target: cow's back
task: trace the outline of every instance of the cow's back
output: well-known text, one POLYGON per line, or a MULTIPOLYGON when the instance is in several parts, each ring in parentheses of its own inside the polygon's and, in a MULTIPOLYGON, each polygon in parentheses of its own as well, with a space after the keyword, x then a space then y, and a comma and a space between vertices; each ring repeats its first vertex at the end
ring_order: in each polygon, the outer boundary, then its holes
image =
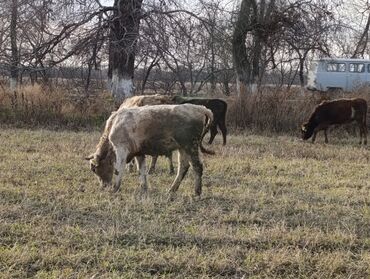
POLYGON ((132 156, 136 156, 141 154, 150 155, 165 155, 170 151, 182 148, 190 148, 195 140, 199 140, 202 134, 204 125, 206 108, 189 104, 184 105, 163 105, 128 108, 118 111, 110 136, 111 142, 118 142, 128 147, 132 156))
POLYGON ((173 103, 172 98, 168 96, 157 94, 155 95, 148 95, 134 96, 125 100, 121 105, 120 108, 137 107, 139 107, 149 105, 174 104, 173 103))
POLYGON ((194 98, 196 99, 185 99, 180 103, 184 104, 189 103, 189 104, 202 105, 211 110, 215 116, 216 118, 217 116, 218 115, 222 115, 226 114, 227 108, 227 103, 224 101, 220 99, 206 99, 198 98, 200 99, 194 98))
POLYGON ((338 124, 348 122, 354 119, 358 115, 362 115, 365 110, 366 114, 367 104, 365 100, 360 98, 355 99, 340 99, 332 101, 325 101, 318 105, 314 113, 315 118, 319 123, 338 124))

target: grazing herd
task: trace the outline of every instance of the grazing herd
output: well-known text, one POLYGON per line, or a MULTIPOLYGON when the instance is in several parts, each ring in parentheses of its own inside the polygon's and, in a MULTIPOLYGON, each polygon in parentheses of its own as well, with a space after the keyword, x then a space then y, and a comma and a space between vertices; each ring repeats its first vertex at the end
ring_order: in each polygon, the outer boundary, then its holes
MULTIPOLYGON (((199 150, 203 153, 210 154, 215 154, 203 146, 203 139, 206 133, 210 131, 209 145, 213 142, 219 128, 223 138, 223 144, 225 146, 227 134, 226 121, 227 103, 221 99, 188 98, 157 95, 143 95, 126 99, 117 111, 113 112, 107 121, 102 135, 94 153, 86 158, 90 163, 90 168, 94 172, 103 188, 113 184, 113 192, 118 191, 125 168, 125 164, 130 163, 135 158, 140 175, 140 183, 142 192, 146 192, 148 187, 147 178, 148 173, 153 173, 158 156, 166 156, 169 161, 170 174, 175 172, 172 161, 172 152, 178 149, 178 163, 177 174, 169 190, 171 194, 176 193, 191 164, 194 171, 194 186, 196 196, 200 196, 202 191, 202 183, 203 165, 200 159, 199 150), (152 161, 148 172, 146 168, 146 155, 152 156, 152 161)), ((355 121, 360 129, 360 143, 367 144, 367 127, 366 123, 367 111, 367 104, 365 100, 360 98, 342 99, 330 101, 324 101, 315 108, 308 121, 301 126, 302 139, 306 140, 312 137, 314 143, 318 131, 323 130, 326 144, 328 141, 327 134, 328 126, 347 123, 355 121)))

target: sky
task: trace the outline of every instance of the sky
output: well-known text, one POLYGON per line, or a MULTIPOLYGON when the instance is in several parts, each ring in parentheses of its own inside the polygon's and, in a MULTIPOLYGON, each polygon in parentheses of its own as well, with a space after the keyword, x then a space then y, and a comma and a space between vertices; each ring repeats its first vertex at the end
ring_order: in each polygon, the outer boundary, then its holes
MULTIPOLYGON (((368 14, 367 7, 367 1, 363 0, 352 0, 350 1, 344 1, 342 8, 332 12, 338 13, 342 18, 347 25, 352 26, 356 29, 360 28, 366 24, 368 14)), ((221 2, 223 2, 225 8, 232 6, 233 10, 239 1, 237 0, 225 0, 221 2)), ((189 5, 190 8, 197 0, 176 0, 179 1, 186 6, 189 5)), ((114 0, 99 0, 102 5, 109 6, 113 5, 114 0)), ((330 4, 330 0, 329 1, 330 4)))

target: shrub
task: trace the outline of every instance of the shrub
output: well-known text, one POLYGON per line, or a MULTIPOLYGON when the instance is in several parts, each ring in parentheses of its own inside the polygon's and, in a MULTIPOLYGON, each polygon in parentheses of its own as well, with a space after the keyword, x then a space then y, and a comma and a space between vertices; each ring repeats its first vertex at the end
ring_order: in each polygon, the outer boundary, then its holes
POLYGON ((89 95, 77 94, 72 91, 67 91, 66 89, 57 87, 43 87, 37 85, 33 86, 27 86, 20 88, 16 93, 5 89, 0 94, 0 121, 5 124, 39 126, 69 127, 73 128, 91 126, 101 125, 109 115, 114 108, 112 100, 107 92, 99 94, 89 95))

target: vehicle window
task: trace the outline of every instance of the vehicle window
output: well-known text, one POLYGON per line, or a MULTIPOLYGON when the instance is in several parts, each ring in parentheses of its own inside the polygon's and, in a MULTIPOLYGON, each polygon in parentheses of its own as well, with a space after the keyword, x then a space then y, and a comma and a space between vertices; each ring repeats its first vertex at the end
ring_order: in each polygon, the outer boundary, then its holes
POLYGON ((338 67, 338 64, 336 63, 328 63, 327 66, 327 71, 330 72, 336 72, 338 67))
POLYGON ((330 72, 345 72, 346 70, 346 64, 344 63, 327 63, 327 71, 330 72))
POLYGON ((349 71, 351 72, 355 72, 360 73, 364 72, 365 68, 365 65, 362 63, 350 63, 349 66, 349 71))
POLYGON ((365 65, 363 64, 357 64, 357 72, 364 72, 365 68, 365 65))
POLYGON ((341 72, 345 72, 346 70, 346 64, 344 63, 339 63, 338 66, 338 71, 341 72))

